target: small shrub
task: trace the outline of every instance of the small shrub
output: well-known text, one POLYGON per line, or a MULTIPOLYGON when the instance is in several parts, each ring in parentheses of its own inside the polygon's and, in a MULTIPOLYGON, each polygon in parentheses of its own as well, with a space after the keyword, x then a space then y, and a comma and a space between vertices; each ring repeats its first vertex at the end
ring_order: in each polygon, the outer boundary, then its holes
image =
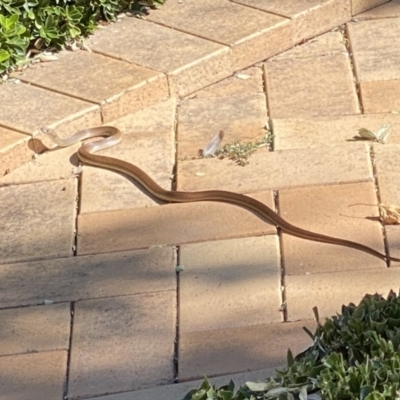
POLYGON ((25 58, 25 54, 29 44, 29 36, 26 27, 19 22, 19 16, 15 14, 8 17, 0 14, 0 74, 15 65, 19 65, 25 58))
POLYGON ((236 390, 233 382, 220 388, 213 387, 206 378, 201 387, 188 393, 183 400, 259 400, 263 399, 278 400, 307 400, 307 398, 337 400, 400 400, 400 297, 391 291, 386 299, 379 295, 366 295, 358 306, 351 304, 342 307, 342 314, 329 318, 322 326, 318 321, 318 326, 314 335, 305 328, 304 329, 313 338, 313 345, 305 351, 294 358, 289 349, 286 369, 277 372, 276 377, 260 383, 247 383, 236 390))
POLYGON ((50 46, 59 49, 69 41, 84 37, 93 32, 99 20, 115 21, 117 16, 121 11, 129 10, 138 15, 146 14, 148 8, 154 8, 164 3, 167 0, 0 0, 0 74, 26 63, 26 52, 31 48, 42 50, 50 46))

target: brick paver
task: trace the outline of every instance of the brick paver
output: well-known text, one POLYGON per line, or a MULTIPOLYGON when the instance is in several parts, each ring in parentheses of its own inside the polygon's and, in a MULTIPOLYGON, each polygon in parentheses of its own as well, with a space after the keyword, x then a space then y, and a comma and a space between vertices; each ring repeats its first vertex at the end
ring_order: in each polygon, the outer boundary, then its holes
POLYGON ((175 267, 176 263, 176 249, 172 247, 166 247, 126 252, 122 252, 80 257, 70 257, 13 264, 0 264, 0 301, 1 307, 14 307, 41 304, 46 300, 54 302, 76 301, 84 299, 91 299, 172 290, 176 289, 175 267))
POLYGON ((241 71, 237 71, 237 73, 230 77, 218 82, 201 90, 197 91, 195 95, 189 96, 187 98, 222 97, 227 98, 233 96, 241 96, 247 94, 264 94, 263 79, 263 73, 260 62, 254 66, 241 71))
MULTIPOLYGON (((373 182, 343 185, 332 185, 320 187, 311 187, 279 191, 279 210, 281 216, 296 225, 312 231, 359 242, 373 248, 382 253, 384 252, 384 242, 377 207, 359 206, 350 206, 357 203, 378 204, 373 182)), ((354 269, 368 269, 386 267, 385 262, 370 255, 351 248, 344 248, 333 245, 303 240, 283 233, 282 243, 285 265, 285 276, 322 273, 337 271, 346 271, 354 269)))
MULTIPOLYGON (((112 121, 110 125, 118 127, 123 133, 123 149, 115 147, 105 150, 103 154, 122 159, 128 162, 132 162, 144 170, 161 186, 167 190, 171 190, 175 158, 174 156, 175 142, 174 124, 175 112, 175 102, 167 101, 153 107, 147 108, 145 112, 140 112, 112 121)), ((132 184, 132 181, 121 175, 104 169, 85 167, 82 176, 81 199, 81 213, 98 212, 156 205, 156 201, 141 189, 132 184)))
POLYGON ((74 222, 76 210, 76 201, 77 189, 75 180, 61 180, 50 182, 43 182, 24 185, 6 186, 0 188, 0 215, 3 222, 3 228, 0 233, 0 261, 4 263, 43 258, 65 257, 73 254, 74 236, 74 222))
MULTIPOLYGON (((158 77, 160 79, 162 75, 154 71, 115 60, 98 54, 94 54, 87 52, 71 52, 65 51, 58 54, 59 61, 48 64, 47 68, 29 69, 18 75, 18 78, 24 81, 92 103, 101 105, 104 102, 109 102, 112 97, 119 97, 119 101, 124 101, 122 94, 128 91, 135 90, 134 88, 144 80, 151 81, 158 77), (78 73, 71 76, 66 66, 73 63, 77 71, 81 71, 86 70, 86 74, 78 73), (87 80, 87 74, 91 75, 92 79, 87 80), (101 69, 101 74, 96 73, 101 69)), ((154 100, 157 101, 161 98, 166 96, 166 93, 157 94, 154 90, 154 100)), ((130 102, 130 111, 135 111, 135 105, 130 102)), ((139 102, 140 109, 144 106, 139 102)), ((112 103, 118 107, 117 102, 112 103)), ((140 97, 140 93, 136 96, 140 97)))
POLYGON ((12 130, 0 127, 0 177, 7 174, 14 169, 18 167, 23 163, 27 162, 31 159, 33 152, 27 145, 28 140, 28 136, 12 130))
POLYGON ((309 329, 314 330, 316 325, 313 321, 303 321, 295 323, 266 324, 203 332, 199 331, 183 334, 180 341, 179 378, 183 380, 198 378, 205 374, 211 376, 216 374, 240 372, 282 365, 286 360, 286 354, 288 347, 296 354, 311 345, 311 340, 304 332, 300 335, 303 326, 308 325, 309 329))
POLYGON ((304 319, 313 318, 313 307, 317 306, 322 322, 324 317, 329 317, 340 311, 341 305, 347 305, 351 302, 358 304, 361 298, 367 293, 373 294, 376 293, 386 296, 391 289, 398 291, 398 285, 393 283, 399 281, 400 270, 397 268, 379 268, 379 269, 342 272, 335 272, 323 274, 296 275, 286 277, 286 295, 288 315, 288 321, 296 321, 300 319, 304 319), (373 286, 370 282, 374 282, 373 286))
MULTIPOLYGON (((110 212, 81 214, 78 220, 78 255, 94 254, 98 252, 119 251, 163 245, 189 243, 210 240, 268 234, 275 233, 275 228, 251 213, 244 209, 233 205, 214 202, 201 202, 197 203, 169 204, 156 207, 139 208, 110 212)), ((272 206, 271 193, 267 192, 253 196, 272 206)))
POLYGON ((71 398, 130 390, 170 383, 174 380, 174 367, 173 363, 176 320, 176 295, 175 291, 157 293, 132 296, 117 297, 83 301, 77 303, 75 308, 71 355, 69 388, 68 393, 71 398))
POLYGON ((79 130, 82 125, 95 126, 101 124, 101 120, 99 107, 87 102, 69 97, 31 85, 21 83, 19 84, 10 83, 5 85, 1 88, 2 97, 6 98, 7 102, 2 102, 2 106, 0 110, 0 124, 6 127, 28 134, 34 134, 41 126, 47 126, 52 127, 57 125, 60 136, 69 136, 72 131, 79 130), (30 104, 30 106, 21 108, 21 104, 30 104), (47 105, 43 109, 43 104, 47 105))
POLYGON ((265 65, 266 83, 268 90, 268 99, 271 118, 278 118, 354 114, 359 113, 358 101, 353 81, 353 76, 349 56, 345 54, 330 55, 332 56, 283 59, 271 59, 265 65), (330 82, 335 82, 334 86, 330 82))
MULTIPOLYGON (((23 165, 19 168, 12 171, 4 176, 0 177, 0 186, 4 186, 40 182, 46 181, 67 180, 78 176, 80 171, 79 162, 76 153, 80 146, 80 144, 78 143, 70 147, 62 148, 58 148, 54 151, 49 151, 40 156, 35 158, 23 165)), ((45 141, 47 145, 51 146, 51 141, 45 141)), ((35 142, 45 144, 41 141, 34 139, 35 142)))
POLYGON ((0 343, 0 356, 27 353, 35 353, 40 351, 61 350, 67 350, 69 346, 70 322, 70 308, 68 303, 33 307, 27 307, 16 309, 0 310, 0 328, 2 340, 0 343))
POLYGON ((387 2, 381 6, 368 10, 361 14, 357 15, 357 20, 372 19, 384 18, 399 17, 400 15, 400 0, 394 0, 387 2))
POLYGON ((396 18, 379 20, 363 21, 349 24, 348 28, 350 43, 354 56, 354 62, 356 74, 360 83, 361 97, 365 113, 378 113, 395 111, 400 112, 400 71, 397 69, 400 61, 400 40, 397 34, 400 28, 400 20, 396 18))
MULTIPOLYGON (((378 183, 380 190, 380 200, 383 204, 390 205, 397 205, 399 201, 400 191, 397 185, 399 170, 399 144, 394 144, 383 147, 379 146, 374 146, 374 150, 378 183)), ((394 257, 400 255, 399 251, 400 235, 399 226, 386 226, 385 230, 387 234, 388 247, 390 254, 394 257)), ((399 263, 393 263, 394 266, 399 266, 399 263)))
MULTIPOLYGON (((394 257, 399 258, 400 256, 400 230, 398 226, 387 226, 385 230, 386 232, 389 251, 389 254, 394 257)), ((393 262, 391 263, 394 267, 399 266, 399 263, 393 262)))
POLYGON ((311 39, 306 44, 293 47, 293 48, 278 55, 272 58, 272 60, 278 60, 298 58, 319 57, 330 55, 344 54, 346 52, 346 48, 343 33, 337 29, 311 39))
POLYGON ((229 55, 229 48, 220 44, 205 40, 200 37, 194 36, 156 24, 151 24, 136 18, 124 18, 121 22, 101 30, 96 35, 89 39, 88 44, 93 51, 149 68, 167 74, 172 93, 183 96, 229 75, 231 71, 231 61, 229 55), (177 50, 171 58, 171 47, 177 50), (151 43, 151 51, 149 51, 149 43, 151 43), (154 58, 154 54, 159 55, 154 58), (133 36, 135 40, 131 41, 133 36))
POLYGON ((312 40, 304 46, 298 46, 267 61, 264 65, 269 107, 272 118, 304 117, 311 116, 315 117, 326 115, 342 115, 359 113, 358 102, 353 82, 353 75, 351 69, 350 60, 346 50, 344 38, 340 32, 330 32, 312 40), (328 80, 335 81, 334 85, 329 84, 328 80), (301 100, 306 97, 307 101, 301 100))
POLYGON ((181 245, 180 250, 180 262, 185 268, 180 275, 180 333, 221 329, 282 321, 282 316, 279 310, 282 303, 281 292, 281 277, 278 242, 276 235, 245 238, 181 245), (212 310, 212 313, 204 313, 203 310, 212 310))
POLYGON ((351 15, 350 3, 345 0, 336 1, 326 0, 298 0, 294 2, 290 0, 277 1, 253 0, 235 0, 236 2, 287 17, 293 19, 293 37, 294 43, 316 36, 347 21, 351 15))
POLYGON ((220 129, 226 132, 222 144, 232 142, 236 140, 249 141, 255 142, 261 140, 265 134, 265 125, 267 121, 266 100, 264 94, 258 93, 254 94, 245 94, 227 97, 221 96, 191 99, 181 103, 178 110, 178 160, 199 158, 199 149, 203 148, 220 129), (214 131, 210 129, 210 124, 214 127, 214 131))
POLYGON ((243 168, 235 165, 233 161, 214 159, 205 159, 189 160, 178 164, 177 179, 177 189, 191 191, 196 190, 219 189, 228 190, 243 193, 250 193, 270 189, 277 189, 291 187, 352 182, 368 181, 372 180, 372 170, 370 162, 368 149, 364 143, 358 143, 346 148, 334 147, 295 149, 291 151, 257 152, 251 156, 249 165, 243 168))
POLYGON ((38 132, 41 126, 55 128, 61 138, 102 123, 116 126, 124 133, 123 143, 103 152, 140 166, 165 189, 190 191, 221 189, 252 195, 298 226, 317 232, 354 240, 400 258, 400 227, 380 224, 376 203, 399 204, 398 174, 400 137, 399 0, 184 0, 170 0, 143 19, 119 16, 119 22, 101 28, 85 42, 93 52, 61 52, 57 61, 33 65, 0 88, 0 153, 0 194, 2 229, 0 236, 0 396, 1 400, 81 399, 118 400, 181 399, 206 373, 219 385, 228 383, 231 377, 239 384, 268 377, 285 361, 288 346, 295 354, 311 343, 301 327, 316 328, 311 307, 318 306, 321 318, 339 312, 342 304, 359 301, 365 293, 396 291, 400 263, 389 264, 353 249, 311 242, 289 236, 244 208, 220 203, 162 204, 122 175, 99 168, 80 167, 75 153, 79 146, 42 153, 50 141, 38 132), (264 127, 271 127, 272 144, 257 150, 244 168, 229 160, 199 158, 199 151, 221 129, 225 131, 224 144, 239 139, 245 142, 260 140, 267 132, 264 127), (360 127, 376 131, 384 124, 390 124, 390 136, 385 144, 354 140, 360 127))
MULTIPOLYGON (((274 141, 274 148, 277 150, 288 150, 294 148, 312 148, 316 147, 323 149, 329 146, 341 146, 341 148, 360 142, 354 138, 359 137, 358 131, 361 127, 376 132, 385 124, 389 124, 390 144, 400 143, 400 135, 396 134, 400 127, 400 114, 358 114, 360 115, 336 116, 316 118, 302 118, 274 119, 273 124, 275 140, 274 141)), ((377 150, 388 145, 378 144, 374 145, 377 150)))
POLYGON ((288 19, 229 2, 222 0, 204 0, 200 2, 193 0, 188 0, 184 8, 177 2, 171 2, 157 12, 150 15, 149 20, 219 43, 230 46, 232 53, 231 60, 233 69, 237 70, 251 65, 277 53, 278 48, 282 50, 290 48, 293 43, 291 26, 288 19), (190 6, 190 12, 187 11, 190 6))
POLYGON ((354 60, 355 68, 358 80, 362 82, 367 82, 381 80, 393 80, 400 79, 400 73, 397 68, 400 61, 400 39, 397 33, 400 28, 400 20, 396 18, 371 21, 363 21, 348 24, 349 37, 352 50, 354 53, 354 60))
POLYGON ((365 113, 400 113, 400 80, 392 80, 390 81, 385 81, 363 82, 360 83, 360 89, 362 96, 365 113))
POLYGON ((377 175, 378 182, 380 190, 381 201, 385 204, 394 204, 397 202, 400 195, 400 189, 396 184, 400 171, 400 167, 399 163, 400 157, 399 152, 400 148, 399 144, 392 144, 384 146, 374 146, 374 151, 377 175))
POLYGON ((18 400, 27 399, 32 400, 55 399, 63 399, 66 378, 67 352, 61 350, 55 351, 35 353, 12 356, 8 356, 0 357, 0 373, 1 377, 0 384, 0 392, 2 399, 11 400, 18 400))
POLYGON ((367 10, 378 6, 387 2, 389 0, 352 0, 352 11, 353 15, 360 13, 367 10))

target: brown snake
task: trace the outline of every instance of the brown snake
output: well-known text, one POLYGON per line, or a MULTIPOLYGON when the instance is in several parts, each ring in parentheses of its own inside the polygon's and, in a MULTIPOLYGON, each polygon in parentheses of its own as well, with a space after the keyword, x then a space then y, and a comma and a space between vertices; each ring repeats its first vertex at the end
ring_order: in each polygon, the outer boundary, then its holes
POLYGON ((114 146, 122 140, 121 132, 116 127, 102 126, 79 131, 67 139, 59 139, 49 128, 42 128, 41 131, 60 147, 66 147, 89 138, 102 136, 106 138, 98 141, 82 144, 77 153, 79 160, 84 164, 104 168, 122 173, 130 177, 142 186, 157 199, 171 203, 178 203, 208 201, 214 201, 232 204, 251 210, 261 218, 278 227, 285 233, 308 240, 350 247, 367 253, 385 261, 396 261, 400 263, 400 259, 384 255, 366 245, 313 232, 294 226, 282 218, 262 202, 245 195, 233 192, 218 190, 211 190, 195 192, 170 191, 162 188, 150 177, 138 167, 130 163, 112 157, 96 155, 92 153, 114 146))

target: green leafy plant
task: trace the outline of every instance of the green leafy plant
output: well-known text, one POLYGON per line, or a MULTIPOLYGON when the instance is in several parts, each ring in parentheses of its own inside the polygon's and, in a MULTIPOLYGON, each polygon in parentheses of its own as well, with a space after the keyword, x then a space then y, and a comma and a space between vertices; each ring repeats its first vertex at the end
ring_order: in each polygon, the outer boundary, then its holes
POLYGON ((70 41, 78 40, 93 32, 98 22, 102 20, 115 21, 119 13, 125 10, 131 11, 139 16, 146 14, 149 8, 156 8, 167 0, 0 0, 0 74, 27 63, 26 56, 29 49, 39 51, 51 47, 59 49, 70 41))
POLYGON ((25 57, 25 53, 29 44, 29 37, 26 29, 19 21, 19 16, 15 14, 8 17, 0 14, 0 74, 14 65, 18 65, 25 57))
POLYGON ((273 137, 272 133, 269 129, 268 125, 265 125, 266 132, 262 139, 255 142, 247 142, 237 141, 225 144, 222 148, 215 153, 217 157, 221 159, 228 158, 234 161, 237 165, 242 166, 249 164, 249 157, 258 149, 262 147, 268 146, 272 143, 273 137))
POLYGON ((131 6, 131 10, 139 16, 142 16, 148 13, 149 8, 153 9, 157 8, 164 3, 165 3, 166 0, 137 0, 133 2, 131 6))
POLYGON ((314 335, 305 328, 305 331, 313 338, 313 345, 295 357, 288 351, 286 368, 276 372, 276 377, 260 383, 249 382, 236 389, 234 383, 216 389, 206 378, 199 389, 191 390, 183 400, 259 400, 263 399, 278 400, 306 400, 310 398, 336 400, 400 400, 400 297, 391 291, 386 299, 379 295, 366 295, 358 306, 351 304, 342 307, 342 314, 328 318, 323 325, 319 323, 314 335))

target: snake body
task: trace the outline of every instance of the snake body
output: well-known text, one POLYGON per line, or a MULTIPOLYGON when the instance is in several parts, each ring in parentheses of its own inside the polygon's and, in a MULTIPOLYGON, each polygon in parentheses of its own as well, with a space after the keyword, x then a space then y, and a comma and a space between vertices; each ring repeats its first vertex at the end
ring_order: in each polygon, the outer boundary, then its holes
POLYGON ((308 240, 353 248, 367 253, 385 261, 393 261, 400 262, 400 259, 385 255, 365 245, 348 240, 329 236, 302 229, 291 224, 281 217, 265 204, 255 199, 245 195, 233 192, 220 190, 211 190, 194 192, 172 191, 166 190, 159 186, 153 179, 137 166, 119 159, 93 154, 99 151, 115 145, 121 141, 122 135, 118 128, 110 126, 101 126, 80 131, 66 139, 61 139, 48 128, 41 128, 42 132, 60 147, 66 147, 93 137, 105 137, 105 139, 93 142, 85 143, 80 147, 77 153, 79 159, 83 164, 107 169, 121 173, 130 177, 156 198, 162 201, 170 203, 179 203, 209 201, 214 201, 227 203, 242 207, 253 212, 262 219, 280 228, 284 233, 308 240))

